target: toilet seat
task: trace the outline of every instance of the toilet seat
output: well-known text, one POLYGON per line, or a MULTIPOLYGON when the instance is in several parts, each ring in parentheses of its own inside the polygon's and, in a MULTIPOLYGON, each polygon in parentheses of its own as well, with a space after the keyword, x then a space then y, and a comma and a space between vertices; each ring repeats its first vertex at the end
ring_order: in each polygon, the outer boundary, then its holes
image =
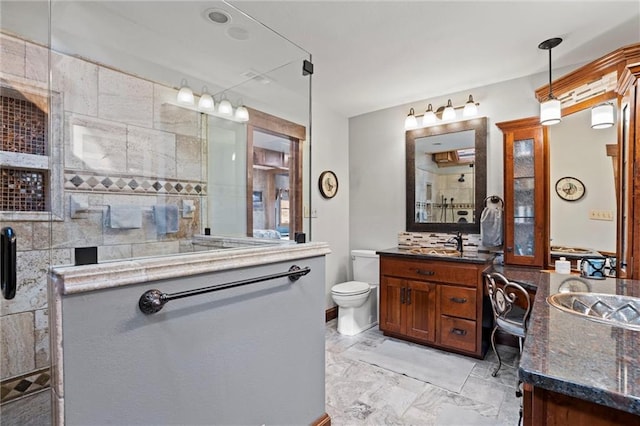
POLYGON ((370 286, 368 283, 357 281, 349 281, 333 286, 331 290, 333 294, 342 295, 359 295, 367 292, 370 290, 370 286))

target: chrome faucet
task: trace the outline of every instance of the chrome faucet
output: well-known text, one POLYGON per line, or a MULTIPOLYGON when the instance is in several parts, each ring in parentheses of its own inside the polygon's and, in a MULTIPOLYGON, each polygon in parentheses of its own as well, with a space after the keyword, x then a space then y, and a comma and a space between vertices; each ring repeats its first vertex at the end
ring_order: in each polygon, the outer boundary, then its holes
POLYGON ((448 241, 449 243, 454 242, 456 243, 456 248, 461 254, 463 251, 463 240, 461 234, 462 233, 458 231, 455 237, 451 237, 448 241))

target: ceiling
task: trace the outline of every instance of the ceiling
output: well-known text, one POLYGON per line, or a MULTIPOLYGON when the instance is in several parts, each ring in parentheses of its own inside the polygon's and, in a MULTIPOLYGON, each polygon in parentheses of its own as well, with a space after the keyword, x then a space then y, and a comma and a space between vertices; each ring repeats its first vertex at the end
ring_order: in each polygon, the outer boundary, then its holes
MULTIPOLYGON (((245 1, 241 0, 179 1, 88 1, 52 0, 52 44, 56 50, 85 57, 175 87, 186 76, 195 91, 206 85, 212 94, 229 93, 227 89, 241 87, 237 94, 251 107, 253 99, 275 99, 278 107, 288 106, 294 113, 305 109, 308 79, 301 75, 301 63, 311 52, 315 70, 312 80, 314 100, 346 117, 462 91, 524 76, 548 72, 548 53, 537 48, 540 42, 552 37, 562 37, 565 41, 553 50, 553 69, 581 65, 624 45, 640 42, 640 1, 630 1, 426 1, 245 1), (213 6, 232 14, 232 27, 216 26, 204 19, 203 12, 213 6), (250 72, 267 75, 273 82, 263 85, 250 72), (265 25, 293 42, 288 43, 268 29, 265 25)), ((47 43, 48 5, 42 0, 18 1, 2 0, 0 18, 3 30, 20 34, 47 43)))
POLYGON ((541 41, 559 36, 565 40, 552 52, 553 68, 581 65, 625 45, 640 42, 640 1, 471 1, 352 1, 229 1, 234 5, 313 54, 315 72, 313 78, 314 100, 332 108, 347 117, 534 74, 548 71, 548 52, 536 48, 541 41))

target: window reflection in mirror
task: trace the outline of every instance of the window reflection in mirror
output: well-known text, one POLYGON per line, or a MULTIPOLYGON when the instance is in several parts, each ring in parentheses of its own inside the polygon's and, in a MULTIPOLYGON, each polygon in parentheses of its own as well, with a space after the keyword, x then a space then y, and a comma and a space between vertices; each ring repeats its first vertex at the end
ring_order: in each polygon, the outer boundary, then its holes
POLYGON ((457 122, 406 131, 407 178, 406 183, 406 218, 408 231, 462 232, 479 233, 479 219, 486 193, 486 117, 457 122))
POLYGON ((591 110, 588 108, 563 117, 562 123, 548 127, 549 151, 549 175, 551 263, 560 255, 567 256, 567 249, 574 250, 577 256, 594 255, 613 255, 616 251, 616 191, 614 175, 614 157, 608 156, 607 145, 617 144, 617 133, 616 126, 597 130, 591 128, 591 110), (560 198, 555 190, 555 182, 564 177, 575 177, 585 185, 585 196, 575 201, 568 201, 560 198))

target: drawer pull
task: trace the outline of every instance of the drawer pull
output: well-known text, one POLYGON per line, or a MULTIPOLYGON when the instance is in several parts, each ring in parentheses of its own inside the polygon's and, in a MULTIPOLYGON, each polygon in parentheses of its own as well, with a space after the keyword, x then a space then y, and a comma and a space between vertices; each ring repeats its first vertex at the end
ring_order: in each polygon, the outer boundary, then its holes
POLYGON ((462 329, 456 328, 452 328, 451 331, 451 333, 461 336, 465 336, 467 333, 467 331, 462 329))
POLYGON ((405 296, 406 288, 402 287, 400 291, 400 303, 403 304, 405 303, 405 296))
POLYGON ((406 293, 407 295, 406 302, 409 306, 411 303, 411 288, 407 288, 407 293, 406 293))
POLYGON ((420 275, 432 276, 435 275, 435 271, 431 271, 427 270, 416 269, 416 273, 420 275))
POLYGON ((460 303, 460 304, 468 302, 466 298, 455 297, 451 297, 449 300, 452 302, 456 303, 460 303))

